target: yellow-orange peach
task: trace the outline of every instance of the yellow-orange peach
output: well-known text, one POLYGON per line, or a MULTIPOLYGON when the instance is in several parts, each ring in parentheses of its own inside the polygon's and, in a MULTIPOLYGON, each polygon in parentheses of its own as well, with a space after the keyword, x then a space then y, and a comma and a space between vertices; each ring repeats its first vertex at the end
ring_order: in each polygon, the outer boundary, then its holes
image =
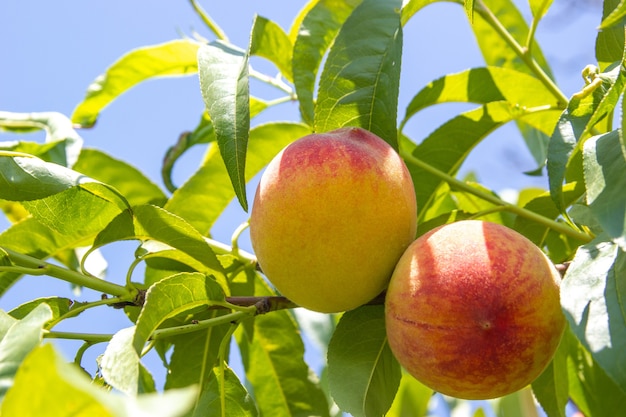
POLYGON ((411 177, 403 161, 393 148, 376 135, 361 128, 342 128, 331 132, 308 135, 290 144, 271 161, 262 176, 253 203, 250 221, 250 235, 253 248, 263 272, 278 291, 302 307, 321 312, 338 312, 353 309, 369 301, 384 290, 399 258, 416 236, 416 197, 411 177))
POLYGON ((418 380, 438 392, 463 399, 483 399, 499 397, 521 389, 533 381, 546 368, 558 346, 565 324, 560 305, 559 292, 560 275, 554 266, 537 246, 517 232, 502 225, 475 220, 468 220, 445 225, 430 231, 413 242, 400 259, 391 279, 385 301, 386 328, 390 347, 401 365, 418 380))

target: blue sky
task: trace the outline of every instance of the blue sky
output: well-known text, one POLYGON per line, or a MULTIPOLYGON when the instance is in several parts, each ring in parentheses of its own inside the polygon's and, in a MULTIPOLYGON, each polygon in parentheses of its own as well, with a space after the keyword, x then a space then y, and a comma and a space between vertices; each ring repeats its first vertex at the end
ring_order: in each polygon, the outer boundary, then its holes
MULTIPOLYGON (((17 112, 56 111, 69 115, 84 96, 87 86, 111 64, 130 49, 165 42, 196 31, 212 40, 211 35, 186 1, 172 2, 136 1, 80 2, 64 0, 52 2, 26 0, 0 2, 0 39, 2 43, 0 69, 0 110, 17 112)), ((166 150, 182 131, 194 129, 204 108, 196 76, 147 82, 127 92, 104 111, 94 129, 79 131, 87 147, 96 147, 133 164, 160 185, 160 162, 166 150)), ((484 65, 462 8, 449 2, 429 6, 415 16, 406 27, 399 115, 413 95, 428 82, 442 75, 484 65)), ((600 20, 600 7, 588 7, 581 3, 559 2, 540 25, 537 37, 562 89, 568 96, 581 88, 580 70, 594 61, 595 28, 600 20)), ((485 184, 497 191, 510 187, 546 186, 546 177, 528 177, 520 173, 534 168, 534 163, 514 128, 506 125, 482 143, 463 167, 463 172, 475 171, 485 184)), ((289 0, 271 1, 230 0, 205 2, 203 6, 237 46, 246 47, 254 13, 274 20, 286 29, 305 2, 289 0)), ((26 300, 45 295, 71 295, 66 284, 38 278, 26 278, 0 300, 0 308, 9 309, 26 300)), ((440 123, 469 106, 447 105, 426 110, 415 117, 407 127, 407 133, 415 139, 422 138, 440 123)), ((115 331, 130 324, 117 311, 110 314, 84 315, 67 327, 75 330, 78 322, 85 332, 92 320, 99 321, 98 331, 115 331)), ((120 244, 104 250, 110 258, 110 276, 116 280, 124 274, 135 244, 120 244)), ((247 217, 235 203, 213 232, 217 238, 227 241, 235 227, 247 217)), ((179 185, 190 174, 201 157, 203 149, 198 148, 177 165, 175 180, 179 185)), ((297 120, 296 105, 288 103, 265 113, 258 121, 282 119, 297 120)), ((42 133, 22 137, 0 133, 0 140, 43 140, 42 133)), ((253 88, 263 98, 272 98, 278 93, 254 83, 253 88)), ((262 60, 253 59, 254 68, 274 75, 276 71, 262 60)), ((529 17, 527 4, 519 2, 524 16, 529 17)), ((82 297, 91 300, 99 295, 86 291, 82 297)), ((7 222, 0 218, 0 229, 6 227, 7 222)))

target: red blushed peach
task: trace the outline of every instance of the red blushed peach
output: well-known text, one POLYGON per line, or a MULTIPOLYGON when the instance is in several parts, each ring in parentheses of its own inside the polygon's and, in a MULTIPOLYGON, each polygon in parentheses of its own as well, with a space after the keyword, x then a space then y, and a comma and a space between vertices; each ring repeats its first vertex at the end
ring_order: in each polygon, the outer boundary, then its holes
POLYGON ((419 381, 441 393, 464 399, 483 399, 499 397, 521 389, 533 381, 546 368, 558 346, 565 324, 560 305, 559 292, 560 274, 540 249, 522 235, 502 225, 473 220, 444 225, 425 234, 412 243, 398 262, 387 291, 385 308, 387 335, 391 349, 402 366, 419 381))
POLYGON ((353 309, 375 298, 386 287, 398 259, 415 237, 417 208, 413 184, 406 166, 394 149, 376 135, 359 128, 343 128, 327 133, 311 134, 290 144, 271 161, 261 178, 253 203, 250 221, 251 243, 263 272, 279 292, 303 307, 322 312, 338 312, 353 309))

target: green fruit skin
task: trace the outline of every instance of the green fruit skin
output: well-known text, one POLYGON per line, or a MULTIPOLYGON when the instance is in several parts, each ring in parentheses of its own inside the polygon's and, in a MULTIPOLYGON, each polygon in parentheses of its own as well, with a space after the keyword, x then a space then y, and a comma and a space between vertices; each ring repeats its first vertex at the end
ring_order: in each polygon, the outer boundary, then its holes
POLYGON ((406 251, 399 261, 389 285, 385 303, 386 328, 390 347, 401 365, 418 380, 438 392, 463 399, 484 399, 500 397, 524 388, 544 370, 556 351, 565 326, 559 295, 560 274, 539 248, 520 234, 502 225, 474 220, 466 220, 442 226, 418 238, 406 251))
POLYGON ((308 135, 290 144, 271 161, 263 174, 256 192, 250 219, 250 235, 253 248, 263 272, 278 291, 302 307, 321 312, 339 312, 353 309, 371 300, 385 289, 398 259, 415 237, 417 209, 413 183, 405 164, 395 150, 377 136, 361 128, 342 128, 331 132, 308 135))

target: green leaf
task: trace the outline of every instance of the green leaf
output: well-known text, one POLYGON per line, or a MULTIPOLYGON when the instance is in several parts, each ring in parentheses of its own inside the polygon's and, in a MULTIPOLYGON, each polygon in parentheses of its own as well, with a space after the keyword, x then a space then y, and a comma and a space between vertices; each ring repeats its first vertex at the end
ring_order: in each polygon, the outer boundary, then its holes
POLYGON ((548 416, 553 417, 566 417, 565 408, 569 400, 569 392, 567 362, 567 357, 569 344, 567 338, 571 333, 568 328, 566 331, 567 335, 562 340, 553 358, 541 375, 532 382, 532 390, 537 400, 548 416))
POLYGON ((465 0, 463 1, 464 5, 464 8, 469 20, 470 24, 474 23, 473 22, 474 16, 474 0, 465 0))
POLYGON ((248 209, 245 186, 245 172, 246 154, 250 124, 250 103, 248 77, 248 56, 245 52, 219 41, 200 47, 198 51, 198 61, 200 84, 202 94, 206 108, 213 122, 218 145, 233 187, 240 203, 244 210, 248 209))
POLYGON ((567 173, 568 164, 576 152, 579 142, 585 133, 591 129, 590 122, 605 97, 603 93, 610 88, 610 82, 608 77, 603 79, 603 88, 596 88, 589 92, 583 91, 572 96, 567 108, 560 117, 549 142, 547 160, 547 170, 549 179, 550 193, 558 209, 563 213, 566 207, 563 200, 563 182, 567 173))
POLYGON ((600 31, 608 29, 618 24, 623 21, 626 16, 626 1, 621 0, 609 15, 604 18, 603 19, 599 27, 600 31))
POLYGON ((433 394, 433 390, 427 387, 406 373, 403 373, 396 396, 386 416, 389 417, 421 417, 427 415, 429 402, 433 394))
MULTIPOLYGON (((412 153, 413 156, 428 163, 438 169, 452 175, 457 171, 469 153, 479 142, 496 128, 520 115, 515 112, 508 103, 499 101, 489 103, 479 108, 463 113, 443 124, 418 145, 412 153)), ((413 179, 416 193, 418 207, 421 207, 419 216, 421 220, 434 199, 437 189, 442 184, 442 180, 430 173, 409 163, 408 167, 413 179)))
POLYGON ((161 189, 140 171, 136 168, 123 161, 114 158, 100 150, 94 149, 83 149, 73 169, 89 177, 114 187, 124 196, 131 205, 151 204, 162 205, 167 198, 161 189))
POLYGON ((16 319, 22 319, 37 307, 42 304, 46 304, 52 312, 52 316, 51 320, 55 320, 69 312, 71 308, 76 306, 76 304, 82 304, 72 301, 71 299, 62 297, 45 297, 32 300, 22 304, 8 312, 10 316, 16 319))
POLYGON ((384 319, 384 305, 366 306, 345 313, 339 322, 328 349, 328 361, 330 392, 336 402, 342 410, 356 417, 365 416, 380 416, 385 414, 394 400, 401 378, 401 368, 390 349, 387 340, 384 319))
MULTIPOLYGON (((595 54, 601 70, 605 70, 610 65, 623 59, 625 42, 625 32, 626 28, 622 25, 613 25, 615 26, 605 28, 599 31, 596 38, 595 54)), ((619 9, 623 9, 622 0, 603 0, 603 7, 602 20, 603 22, 619 9)), ((616 13, 621 14, 621 12, 616 13)))
POLYGON ((569 383, 569 394, 572 400, 585 416, 606 416, 619 415, 626 405, 626 394, 623 388, 616 384, 597 363, 568 327, 564 334, 557 355, 567 355, 567 379, 569 383))
MULTIPOLYGON (((201 390, 207 389, 207 385, 212 383, 214 368, 218 363, 219 348, 231 325, 231 323, 217 326, 212 326, 204 330, 169 338, 168 341, 174 346, 169 363, 165 384, 165 389, 180 388, 194 384, 198 384, 201 390)), ((194 315, 194 319, 199 320, 212 318, 225 314, 226 310, 210 311, 194 315)))
MULTIPOLYGON (((182 186, 176 191, 165 206, 167 210, 182 217, 203 234, 209 234, 212 226, 231 201, 235 196, 227 175, 224 171, 222 162, 216 147, 210 147, 201 168, 182 186)), ((260 172, 281 149, 297 139, 311 133, 310 127, 302 124, 285 122, 275 122, 257 126, 250 131, 246 169, 246 177, 251 178, 260 172)))
POLYGON ((602 240, 602 235, 590 243, 580 247, 568 269, 561 287, 561 302, 573 332, 611 379, 621 386, 626 386, 626 352, 621 348, 626 342, 626 312, 621 301, 626 295, 626 254, 614 243, 602 240))
POLYGON ((314 122, 314 103, 313 94, 316 77, 324 55, 332 43, 341 26, 361 0, 322 0, 309 3, 311 7, 304 11, 294 44, 293 51, 293 80, 300 107, 300 112, 304 121, 312 126, 314 122))
MULTIPOLYGON (((550 229, 546 226, 524 217, 517 216, 513 225, 514 229, 522 234, 539 246, 542 246, 550 229)), ((555 220, 559 217, 560 213, 551 197, 549 192, 543 192, 524 204, 523 207, 528 210, 541 215, 544 217, 555 220)), ((584 190, 583 184, 569 183, 563 187, 563 196, 565 205, 569 206, 573 203, 583 194, 584 190)))
MULTIPOLYGON (((476 13, 472 27, 479 47, 487 65, 491 65, 509 68, 528 73, 533 73, 530 68, 510 45, 480 13, 476 13)), ((517 7, 515 2, 511 0, 485 0, 485 4, 493 13, 509 34, 516 40, 519 45, 526 45, 529 29, 524 17, 517 7)), ((538 44, 533 41, 532 50, 532 55, 542 69, 550 76, 550 68, 538 44)))
POLYGON ((100 361, 100 367, 104 380, 115 389, 130 396, 136 396, 138 391, 140 357, 133 347, 133 340, 135 332, 135 326, 118 330, 107 346, 103 355, 100 361))
MULTIPOLYGON (((328 407, 325 396, 316 377, 304 361, 304 345, 296 323, 293 317, 288 311, 281 310, 257 316, 243 323, 236 332, 237 340, 241 354, 247 380, 250 384, 261 415, 274 416, 328 416, 328 407)), ((266 295, 272 293, 259 279, 255 279, 256 295, 266 295)))
POLYGON ((384 1, 374 0, 364 0, 346 20, 338 34, 328 54, 318 87, 318 96, 315 108, 315 130, 321 132, 329 131, 345 126, 359 126, 377 135, 397 149, 397 130, 396 126, 402 47, 402 31, 399 12, 401 5, 401 0, 384 1))
POLYGON ((180 273, 161 280, 150 287, 146 295, 146 301, 137 321, 133 342, 133 346, 137 353, 141 354, 145 343, 156 329, 167 319, 200 306, 209 306, 224 300, 224 293, 219 284, 212 278, 200 273, 180 273))
MULTIPOLYGON (((84 244, 85 236, 74 236, 62 235, 46 227, 34 218, 30 217, 12 225, 0 234, 0 246, 7 248, 26 255, 32 256, 38 259, 45 259, 59 253, 61 253, 68 248, 72 248, 84 244)), ((21 274, 14 272, 0 271, 0 294, 4 294, 19 278, 21 274)))
MULTIPOLYGON (((496 101, 505 101, 521 109, 550 104, 556 107, 556 101, 537 78, 514 69, 494 67, 478 67, 453 74, 449 74, 431 82, 415 95, 407 107, 405 116, 401 123, 402 127, 419 111, 436 104, 451 102, 460 102, 484 104, 496 101)), ((558 112, 550 112, 554 120, 542 126, 542 130, 547 133, 551 133, 558 117, 558 112)))
POLYGON ((266 18, 257 15, 254 19, 250 40, 249 55, 251 56, 256 55, 265 58, 274 63, 284 77, 289 81, 293 82, 292 69, 292 58, 293 46, 291 41, 283 29, 276 23, 266 18))
POLYGON ((140 205, 121 213, 106 226, 96 237, 93 244, 92 250, 114 241, 135 239, 146 240, 152 239, 170 246, 189 256, 206 267, 209 271, 222 272, 223 268, 210 247, 201 234, 184 220, 162 208, 149 205, 140 205))
POLYGON ((626 251, 626 196, 623 191, 626 187, 626 157, 622 152, 618 131, 613 131, 606 134, 590 138, 584 142, 583 157, 583 163, 587 193, 586 198, 588 205, 605 232, 626 251))
POLYGON ((74 128, 70 119, 61 113, 55 112, 27 113, 16 113, 0 111, 0 131, 4 130, 18 132, 34 129, 44 129, 46 133, 45 145, 34 144, 28 145, 20 144, 16 146, 12 150, 36 155, 50 162, 54 162, 60 165, 71 167, 75 162, 81 150, 83 141, 74 128), (42 147, 49 158, 45 158, 46 155, 33 152, 32 148, 37 146, 42 147))
POLYGON ((529 0, 531 10, 534 20, 538 21, 543 18, 548 11, 552 4, 554 0, 529 0))
POLYGON ((190 409, 197 394, 195 387, 168 391, 161 394, 148 394, 133 398, 112 393, 97 386, 75 365, 66 361, 56 352, 50 343, 36 349, 27 357, 17 373, 14 385, 8 392, 1 408, 2 415, 13 416, 31 417, 48 415, 58 417, 86 417, 90 416, 107 417, 181 417, 190 409))
POLYGON ((206 389, 202 391, 199 401, 192 416, 195 417, 256 417, 258 413, 255 403, 239 380, 234 372, 228 367, 224 365, 223 370, 219 367, 216 367, 211 370, 212 377, 209 384, 206 389), (225 401, 222 403, 222 396, 225 401))
MULTIPOLYGON (((34 309, 25 317, 21 320, 15 320, 7 330, 0 342, 0 402, 6 396, 7 392, 13 384, 16 373, 18 369, 28 354, 41 343, 43 336, 43 327, 52 317, 52 311, 47 305, 41 304, 34 309)), ((4 316, 6 313, 0 312, 4 316)))
POLYGON ((167 42, 162 44, 147 46, 130 51, 108 68, 105 73, 96 78, 88 88, 85 99, 75 108, 71 118, 74 123, 87 127, 94 125, 101 111, 114 100, 127 90, 144 81, 157 77, 190 75, 197 73, 197 62, 196 55, 199 47, 199 43, 189 39, 183 39, 167 42))

